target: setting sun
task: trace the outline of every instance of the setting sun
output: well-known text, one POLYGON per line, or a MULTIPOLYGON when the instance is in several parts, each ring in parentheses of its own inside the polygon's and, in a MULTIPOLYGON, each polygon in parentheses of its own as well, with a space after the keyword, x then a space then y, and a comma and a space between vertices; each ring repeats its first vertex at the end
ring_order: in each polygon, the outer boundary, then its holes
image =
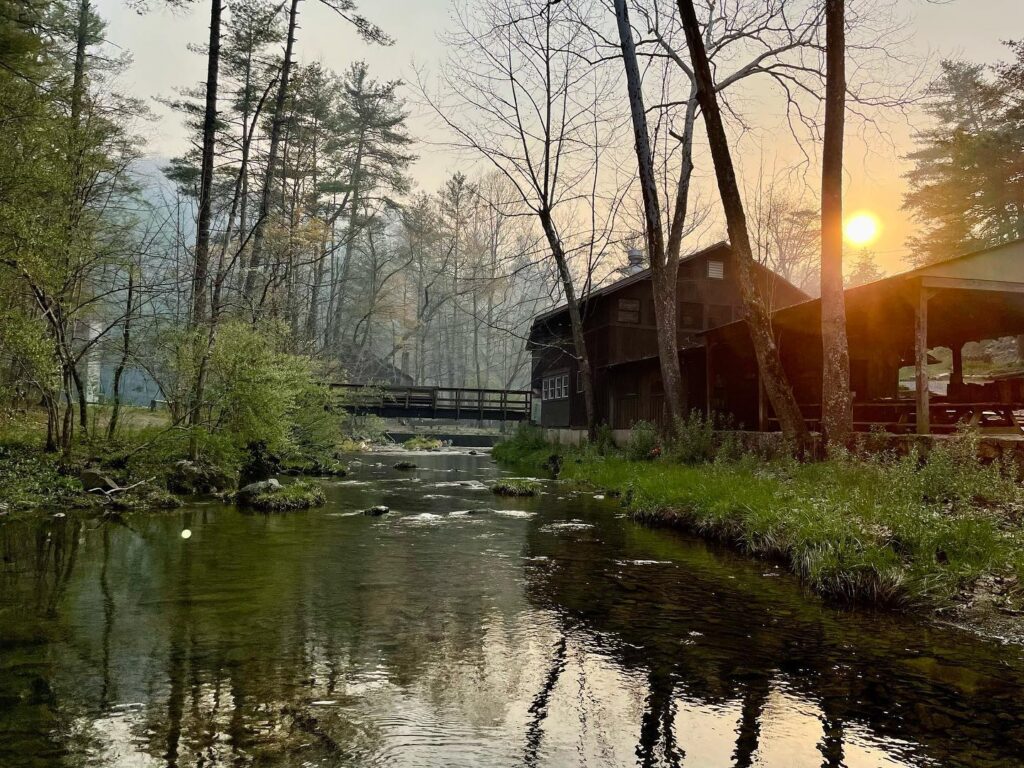
POLYGON ((879 230, 879 221, 875 215, 867 212, 860 212, 850 217, 846 222, 844 232, 846 238, 851 244, 862 247, 870 244, 877 238, 879 230))

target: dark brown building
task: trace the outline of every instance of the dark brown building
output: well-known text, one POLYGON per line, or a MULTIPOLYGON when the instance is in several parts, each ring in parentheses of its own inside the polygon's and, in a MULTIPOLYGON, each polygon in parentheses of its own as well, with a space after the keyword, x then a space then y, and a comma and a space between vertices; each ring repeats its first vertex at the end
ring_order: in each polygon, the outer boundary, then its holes
MULTIPOLYGON (((588 352, 594 369, 598 421, 617 429, 628 429, 639 419, 662 423, 664 400, 658 356, 650 271, 633 264, 634 273, 589 294, 581 304, 588 352)), ((721 369, 709 380, 705 364, 706 331, 742 319, 743 311, 739 290, 729 265, 728 244, 719 243, 682 259, 678 275, 679 330, 678 341, 688 408, 707 409, 709 392, 719 393, 722 388, 756 386, 756 367, 751 381, 733 382, 731 373, 721 369)), ((563 305, 537 317, 532 326, 528 346, 533 355, 532 386, 539 405, 539 423, 546 428, 586 428, 586 418, 582 386, 572 344, 568 311, 563 305)), ((768 269, 760 268, 760 288, 773 309, 807 301, 807 295, 768 269)), ((733 414, 748 426, 757 425, 756 401, 752 412, 733 414)), ((747 378, 751 374, 743 369, 735 374, 747 378)))
MULTIPOLYGON (((1014 241, 848 289, 846 295, 851 384, 855 429, 865 431, 877 426, 892 432, 950 432, 961 422, 973 424, 984 432, 1020 435, 1024 401, 1024 371, 1018 366, 965 372, 962 351, 965 343, 1024 335, 1024 241, 1014 241), (951 367, 937 382, 932 371, 938 359, 931 354, 940 347, 950 349, 951 367)), ((708 380, 716 382, 708 397, 711 410, 740 416, 748 428, 773 429, 779 427, 760 387, 753 347, 745 323, 733 323, 706 331, 704 351, 708 380)), ((772 322, 782 362, 802 411, 812 429, 818 429, 820 416, 822 348, 819 300, 810 300, 775 311, 772 322)))

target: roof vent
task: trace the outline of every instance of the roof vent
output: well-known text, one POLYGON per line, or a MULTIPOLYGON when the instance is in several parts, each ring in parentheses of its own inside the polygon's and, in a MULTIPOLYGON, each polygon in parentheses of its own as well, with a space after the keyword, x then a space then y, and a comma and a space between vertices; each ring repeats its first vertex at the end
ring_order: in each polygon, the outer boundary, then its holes
POLYGON ((645 269, 643 252, 639 249, 634 247, 627 250, 628 264, 620 270, 626 276, 630 276, 639 273, 645 269))

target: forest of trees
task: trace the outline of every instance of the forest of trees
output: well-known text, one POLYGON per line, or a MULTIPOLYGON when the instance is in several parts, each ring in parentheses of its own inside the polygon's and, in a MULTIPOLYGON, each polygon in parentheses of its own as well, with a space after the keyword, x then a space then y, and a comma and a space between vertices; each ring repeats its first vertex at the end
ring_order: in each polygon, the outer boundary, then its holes
MULTIPOLYGON (((285 439, 286 414, 323 396, 316 382, 403 379, 426 385, 508 388, 529 383, 528 327, 536 313, 567 300, 582 371, 588 369, 579 300, 617 268, 628 245, 641 244, 652 264, 660 336, 675 339, 675 268, 700 238, 728 232, 768 393, 786 431, 799 436, 804 429, 772 346, 767 310, 746 279, 756 259, 824 300, 832 365, 826 373, 836 407, 825 420, 840 437, 849 418, 842 292, 842 141, 844 115, 875 126, 880 110, 908 110, 915 99, 907 77, 889 78, 879 3, 832 0, 730 0, 725 14, 685 0, 459 2, 443 71, 412 84, 380 79, 358 56, 340 72, 302 61, 302 10, 323 4, 370 47, 394 42, 349 0, 126 2, 125 12, 205 14, 211 35, 194 49, 205 61, 206 81, 160 97, 190 129, 190 151, 155 165, 142 140, 150 116, 145 102, 116 90, 128 60, 105 42, 104 23, 89 0, 0 0, 0 104, 5 140, 0 147, 0 380, 4 407, 43 407, 47 449, 68 451, 77 437, 117 434, 122 378, 132 369, 152 377, 195 454, 203 438, 231 429, 258 439, 285 439), (800 182, 792 170, 745 179, 733 166, 735 127, 745 125, 751 84, 779 102, 796 141, 822 144, 800 182), (411 100, 427 109, 467 161, 432 192, 415 188, 410 171, 425 144, 409 130, 411 100), (92 418, 97 360, 115 369, 104 422, 92 418), (692 188, 695 168, 718 181, 714 190, 692 188)), ((949 60, 925 93, 928 122, 917 134, 906 204, 924 227, 909 245, 920 260, 951 256, 974 246, 1024 236, 1024 43, 1009 44, 1010 63, 993 67, 949 60)), ((865 282, 881 275, 868 251, 847 258, 846 281, 865 282)), ((679 373, 675 353, 661 355, 670 403, 679 373)))

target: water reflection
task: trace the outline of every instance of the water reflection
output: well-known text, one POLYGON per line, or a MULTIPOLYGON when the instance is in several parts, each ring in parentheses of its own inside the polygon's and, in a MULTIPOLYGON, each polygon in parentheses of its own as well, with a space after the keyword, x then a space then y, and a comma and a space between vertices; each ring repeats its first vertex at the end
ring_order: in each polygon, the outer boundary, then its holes
POLYGON ((624 521, 613 503, 554 490, 534 500, 494 501, 478 481, 496 472, 485 457, 430 455, 416 459, 424 468, 410 475, 367 464, 353 480, 331 483, 328 509, 286 516, 251 516, 205 504, 172 515, 132 517, 126 525, 60 518, 0 525, 0 766, 326 766, 529 765, 753 766, 1016 765, 1024 745, 1024 723, 1016 705, 1024 670, 1018 651, 888 617, 854 616, 824 609, 771 567, 624 521), (396 511, 387 518, 366 518, 357 511, 382 502, 396 511), (494 503, 507 514, 455 514, 494 503))

